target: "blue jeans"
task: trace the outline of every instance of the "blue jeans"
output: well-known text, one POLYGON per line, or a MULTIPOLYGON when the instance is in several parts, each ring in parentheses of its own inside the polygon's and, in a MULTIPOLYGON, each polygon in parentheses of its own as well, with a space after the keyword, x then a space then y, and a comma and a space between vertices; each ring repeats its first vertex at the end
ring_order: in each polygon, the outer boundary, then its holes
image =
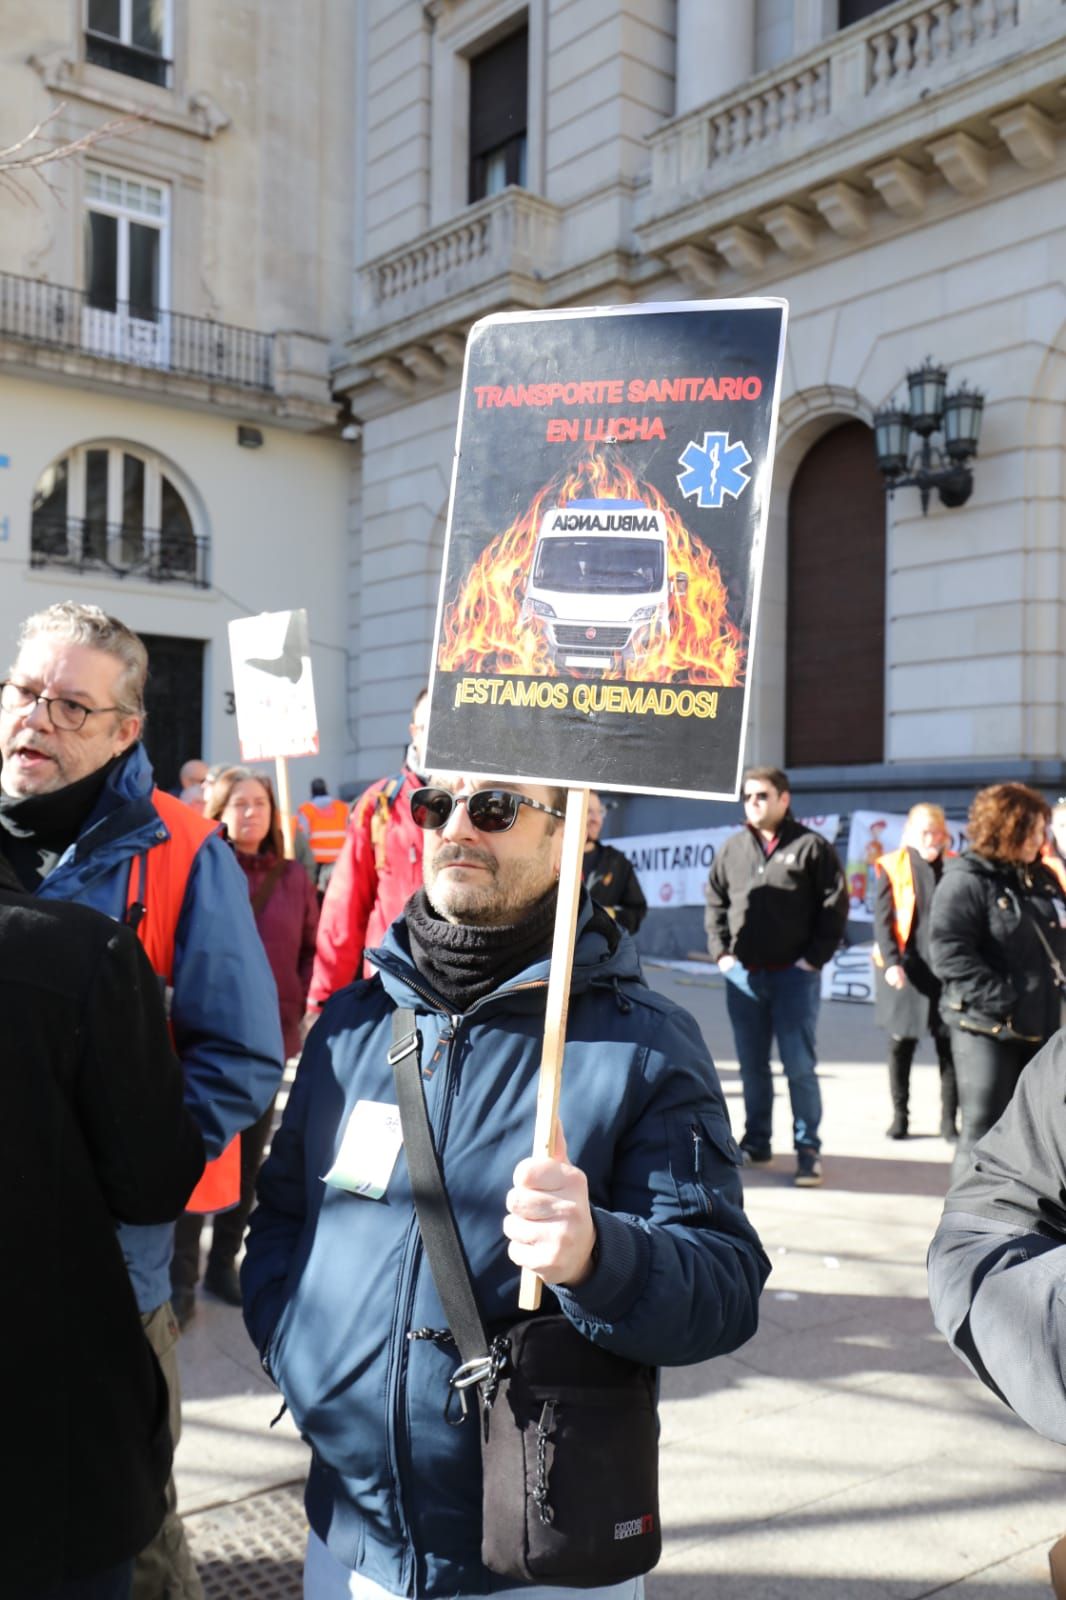
POLYGON ((132 1559, 114 1568, 87 1578, 68 1580, 57 1588, 48 1590, 39 1600, 127 1600, 131 1592, 133 1565, 132 1559))
POLYGON ((755 1147, 770 1147, 772 1131, 773 1092, 770 1057, 775 1034, 788 1085, 793 1119, 794 1147, 820 1150, 821 1095, 816 1073, 816 1027, 820 1002, 821 974, 794 967, 776 971, 750 971, 737 962, 726 975, 727 1008, 736 1044, 744 1099, 746 1124, 743 1142, 755 1147))

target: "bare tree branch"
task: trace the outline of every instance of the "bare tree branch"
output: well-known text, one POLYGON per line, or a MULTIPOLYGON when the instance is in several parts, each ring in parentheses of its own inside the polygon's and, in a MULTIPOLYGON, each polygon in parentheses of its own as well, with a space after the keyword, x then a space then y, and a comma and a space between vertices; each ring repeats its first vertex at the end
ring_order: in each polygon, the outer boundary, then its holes
POLYGON ((124 137, 137 127, 151 124, 152 118, 145 114, 132 114, 113 119, 77 138, 35 149, 44 139, 44 130, 66 109, 65 102, 59 104, 26 134, 11 145, 0 148, 0 191, 14 195, 21 203, 38 204, 36 196, 26 184, 27 177, 37 180, 55 200, 62 202, 60 190, 52 181, 49 169, 107 140, 124 137))
POLYGON ((65 108, 65 103, 61 103, 24 136, 13 144, 0 150, 0 172, 25 171, 37 171, 46 166, 66 159, 107 139, 127 134, 133 127, 147 124, 151 119, 144 115, 134 114, 114 119, 88 132, 77 139, 57 144, 33 153, 29 147, 41 139, 43 131, 65 108))

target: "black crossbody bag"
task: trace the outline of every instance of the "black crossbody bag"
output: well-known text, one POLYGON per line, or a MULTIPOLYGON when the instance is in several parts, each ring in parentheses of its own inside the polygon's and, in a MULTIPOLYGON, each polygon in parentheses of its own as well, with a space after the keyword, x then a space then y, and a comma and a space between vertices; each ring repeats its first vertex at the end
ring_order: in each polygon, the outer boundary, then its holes
POLYGON ((486 1336, 429 1124, 421 1078, 421 1041, 412 1009, 398 1009, 393 1016, 392 1066, 414 1205, 429 1265, 461 1362, 449 1381, 458 1401, 459 1422, 480 1427, 483 1479, 482 1562, 492 1571, 520 1583, 588 1587, 617 1583, 652 1570, 662 1553, 658 1498, 658 1430, 655 1369, 618 1356, 584 1339, 562 1314, 531 1316, 486 1336))

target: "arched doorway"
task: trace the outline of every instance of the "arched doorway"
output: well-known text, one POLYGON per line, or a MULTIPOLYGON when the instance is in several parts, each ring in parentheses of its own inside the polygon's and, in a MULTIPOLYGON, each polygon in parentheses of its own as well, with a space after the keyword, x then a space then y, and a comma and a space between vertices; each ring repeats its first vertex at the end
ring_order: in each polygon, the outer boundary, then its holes
POLYGON ((794 478, 789 500, 786 672, 786 764, 791 767, 881 762, 884 750, 885 575, 885 498, 870 429, 860 421, 847 421, 821 437, 807 453, 794 478))

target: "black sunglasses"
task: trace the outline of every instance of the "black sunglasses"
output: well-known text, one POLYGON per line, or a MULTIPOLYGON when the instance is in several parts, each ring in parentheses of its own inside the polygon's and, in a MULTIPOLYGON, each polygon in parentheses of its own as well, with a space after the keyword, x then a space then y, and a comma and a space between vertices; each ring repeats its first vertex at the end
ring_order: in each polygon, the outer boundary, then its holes
POLYGON ((457 805, 465 803, 470 821, 479 831, 491 834, 509 830, 514 824, 523 805, 563 820, 565 813, 528 797, 505 789, 482 789, 467 795, 456 796, 444 788, 425 787, 413 791, 411 798, 411 815, 416 825, 424 830, 437 831, 445 826, 457 805))

